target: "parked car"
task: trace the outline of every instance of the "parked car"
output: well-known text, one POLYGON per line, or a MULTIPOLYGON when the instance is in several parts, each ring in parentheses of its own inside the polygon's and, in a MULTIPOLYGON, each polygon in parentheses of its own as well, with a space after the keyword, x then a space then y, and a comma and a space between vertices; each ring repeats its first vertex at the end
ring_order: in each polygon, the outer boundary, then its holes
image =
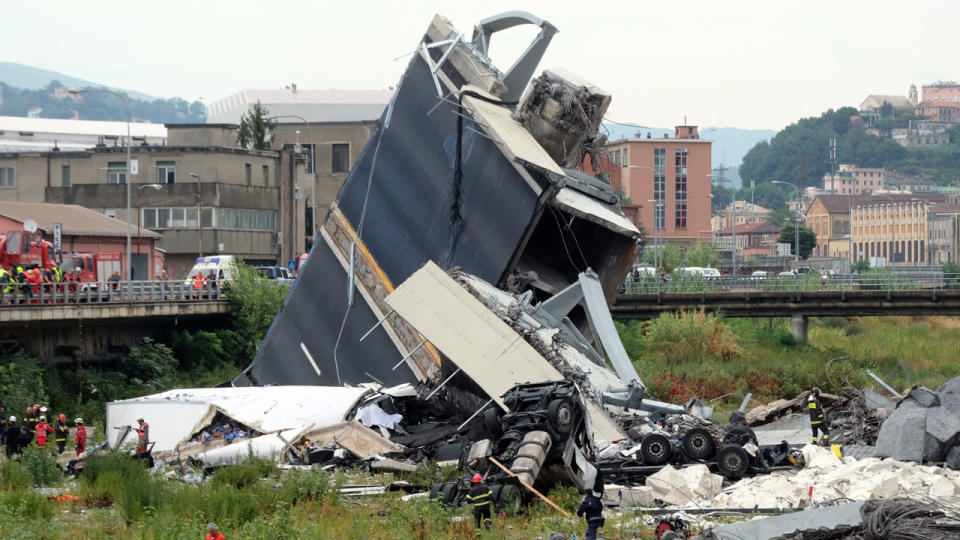
POLYGON ((255 268, 260 274, 269 279, 274 280, 285 281, 292 282, 294 278, 288 268, 280 266, 259 266, 255 268))
POLYGON ((768 277, 769 273, 766 271, 761 270, 757 270, 757 271, 752 272, 751 277, 768 277))

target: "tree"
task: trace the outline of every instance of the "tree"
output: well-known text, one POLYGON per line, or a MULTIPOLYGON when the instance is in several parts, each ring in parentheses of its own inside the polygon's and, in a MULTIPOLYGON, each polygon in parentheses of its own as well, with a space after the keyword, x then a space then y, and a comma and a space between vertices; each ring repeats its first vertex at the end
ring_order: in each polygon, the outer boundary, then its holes
MULTIPOLYGON (((805 259, 810 256, 816 244, 816 234, 810 229, 806 227, 800 226, 799 235, 799 253, 801 258, 805 259)), ((796 242, 795 231, 795 224, 789 223, 782 227, 778 241, 780 243, 789 243, 791 246, 791 254, 795 254, 794 246, 796 242)))
POLYGON ((692 247, 687 253, 685 262, 687 266, 702 267, 716 267, 718 260, 718 254, 715 246, 706 244, 702 244, 697 246, 692 247))
MULTIPOLYGON (((676 269, 680 267, 683 262, 683 257, 681 251, 677 246, 670 244, 660 246, 661 257, 662 259, 661 265, 667 274, 671 273, 676 269)), ((652 245, 648 245, 644 252, 644 262, 651 265, 654 264, 657 251, 657 246, 652 245)))
POLYGON ((238 359, 236 363, 247 363, 252 360, 259 348, 262 341, 280 309, 290 286, 265 278, 254 267, 238 261, 235 265, 235 279, 225 284, 224 292, 230 301, 232 317, 238 342, 235 346, 246 359, 238 359))
POLYGON ((258 100, 249 111, 241 117, 240 125, 238 133, 237 144, 241 147, 256 150, 270 150, 270 144, 271 132, 276 129, 277 123, 269 118, 269 111, 258 100))

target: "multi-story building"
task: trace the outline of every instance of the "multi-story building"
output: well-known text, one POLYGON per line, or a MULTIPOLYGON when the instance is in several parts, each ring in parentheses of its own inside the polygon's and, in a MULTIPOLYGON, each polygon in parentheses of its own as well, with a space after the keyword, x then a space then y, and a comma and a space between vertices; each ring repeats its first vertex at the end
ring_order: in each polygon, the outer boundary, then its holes
POLYGON ((851 194, 858 195, 868 192, 884 189, 887 172, 884 168, 864 168, 851 164, 839 164, 836 174, 826 173, 822 178, 823 190, 831 194, 844 195, 851 194))
POLYGON ((916 107, 916 115, 934 121, 952 123, 960 122, 960 86, 955 82, 947 81, 922 86, 922 99, 916 107))
POLYGON ((960 205, 954 204, 935 204, 931 207, 928 219, 929 223, 929 263, 933 265, 941 265, 951 262, 957 263, 957 258, 960 253, 960 205))
POLYGON ((917 105, 918 101, 917 90, 915 85, 911 85, 908 97, 897 95, 881 95, 871 94, 860 104, 859 111, 866 114, 878 114, 887 103, 895 110, 911 110, 917 105))
POLYGON ((614 168, 618 169, 620 180, 620 190, 635 204, 641 205, 640 220, 648 234, 660 234, 665 242, 688 246, 704 241, 709 241, 711 236, 711 178, 711 142, 699 138, 696 126, 676 126, 674 138, 627 139, 609 143, 606 150, 614 168))
POLYGON ((738 225, 735 230, 728 228, 719 231, 715 234, 717 247, 722 250, 727 249, 733 244, 730 240, 735 234, 735 243, 739 264, 744 263, 752 257, 775 255, 775 245, 780 234, 780 227, 769 222, 755 222, 753 223, 746 223, 742 226, 738 225))
POLYGON ((815 198, 807 211, 806 226, 816 234, 816 244, 811 255, 817 257, 849 258, 849 234, 850 212, 856 202, 864 197, 833 195, 820 195, 815 198))
POLYGON ((938 194, 913 195, 909 194, 896 194, 858 198, 853 203, 851 211, 853 260, 868 260, 873 257, 885 259, 887 265, 910 266, 924 266, 930 264, 928 249, 930 238, 929 218, 931 213, 931 205, 945 202, 945 196, 938 194))
POLYGON ((907 128, 900 128, 891 130, 891 136, 895 142, 906 148, 924 149, 947 145, 950 141, 948 132, 949 124, 944 122, 926 120, 926 121, 911 122, 911 126, 907 128))
POLYGON ((719 231, 730 228, 734 222, 734 217, 738 228, 742 225, 753 223, 762 223, 766 222, 772 210, 744 200, 737 200, 732 202, 724 208, 717 212, 711 220, 711 230, 715 231, 719 231))

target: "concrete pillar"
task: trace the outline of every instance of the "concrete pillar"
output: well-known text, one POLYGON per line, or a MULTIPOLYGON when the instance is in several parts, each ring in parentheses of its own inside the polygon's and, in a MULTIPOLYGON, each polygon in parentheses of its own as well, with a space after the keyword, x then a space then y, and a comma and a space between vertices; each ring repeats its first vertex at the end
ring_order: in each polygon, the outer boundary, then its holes
POLYGON ((793 314, 791 317, 791 324, 792 334, 797 343, 806 344, 807 342, 808 326, 808 317, 802 314, 793 314))

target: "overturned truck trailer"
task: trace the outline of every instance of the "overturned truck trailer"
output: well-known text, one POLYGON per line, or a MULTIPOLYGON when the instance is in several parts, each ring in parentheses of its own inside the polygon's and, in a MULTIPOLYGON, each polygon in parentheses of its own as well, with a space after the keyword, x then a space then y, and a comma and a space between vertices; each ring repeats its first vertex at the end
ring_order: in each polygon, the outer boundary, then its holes
MULTIPOLYGON (((340 385, 375 381, 388 385, 418 381, 439 382, 441 354, 387 305, 384 298, 429 260, 447 269, 456 267, 508 291, 532 290, 536 300, 545 300, 577 281, 580 272, 594 270, 610 303, 634 255, 640 231, 619 211, 616 194, 607 183, 575 169, 587 151, 599 144, 595 134, 611 98, 563 70, 549 70, 527 85, 556 28, 527 13, 511 12, 480 21, 469 40, 445 19, 437 15, 427 30, 378 125, 332 205, 305 266, 252 364, 233 383, 238 386, 299 384, 340 385), (501 72, 486 55, 493 33, 520 24, 536 24, 541 31, 511 70, 501 72)), ((585 314, 575 310, 569 318, 589 336, 585 314)))

